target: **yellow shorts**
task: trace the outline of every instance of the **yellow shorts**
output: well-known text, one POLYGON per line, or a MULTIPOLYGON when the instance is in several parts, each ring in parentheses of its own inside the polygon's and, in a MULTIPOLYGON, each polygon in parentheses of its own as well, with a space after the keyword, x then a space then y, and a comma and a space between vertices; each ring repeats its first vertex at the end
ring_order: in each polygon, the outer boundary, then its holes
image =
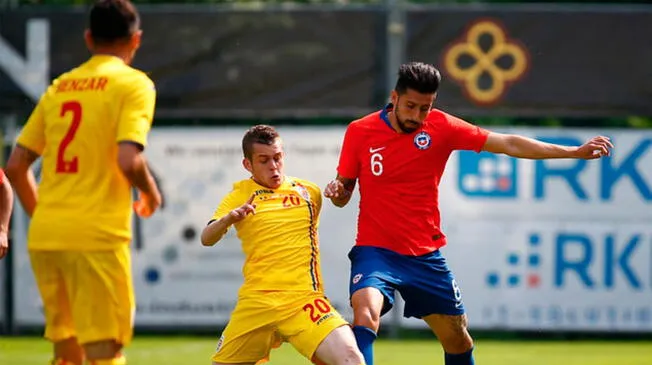
POLYGON ((229 322, 219 339, 216 351, 212 358, 213 362, 230 363, 240 363, 263 362, 268 359, 271 349, 279 346, 281 342, 290 342, 302 355, 311 360, 318 346, 328 335, 333 329, 349 324, 332 306, 322 293, 314 292, 301 293, 275 292, 269 292, 263 294, 240 297, 229 322))
POLYGON ((54 342, 76 336, 81 344, 103 340, 113 339, 122 344, 127 345, 132 338, 135 301, 131 273, 131 260, 129 247, 126 245, 118 249, 102 251, 45 251, 35 250, 29 252, 32 267, 44 306, 46 327, 44 336, 54 342))

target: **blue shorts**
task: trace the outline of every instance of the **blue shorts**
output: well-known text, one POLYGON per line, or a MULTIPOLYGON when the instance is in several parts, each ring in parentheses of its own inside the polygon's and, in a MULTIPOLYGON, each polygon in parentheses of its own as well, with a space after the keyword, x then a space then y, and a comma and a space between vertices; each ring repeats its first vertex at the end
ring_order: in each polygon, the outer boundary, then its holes
POLYGON ((361 288, 372 287, 379 289, 385 298, 381 316, 392 308, 394 301, 394 293, 397 289, 405 301, 404 317, 422 318, 431 314, 458 315, 465 314, 460 290, 442 255, 439 250, 420 256, 408 256, 399 254, 387 249, 368 246, 354 246, 348 255, 351 262, 350 295, 361 288))

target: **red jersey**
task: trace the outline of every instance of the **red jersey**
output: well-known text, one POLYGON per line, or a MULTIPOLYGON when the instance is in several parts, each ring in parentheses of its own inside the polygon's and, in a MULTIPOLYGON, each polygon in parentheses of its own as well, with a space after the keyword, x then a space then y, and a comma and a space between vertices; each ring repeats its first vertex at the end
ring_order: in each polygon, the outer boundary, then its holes
POLYGON ((359 179, 360 199, 356 245, 386 248, 400 254, 417 256, 433 252, 446 244, 445 236, 440 228, 440 214, 438 204, 438 187, 448 159, 453 150, 474 150, 479 153, 487 140, 488 131, 436 109, 431 110, 421 127, 417 131, 407 134, 396 132, 391 126, 387 114, 392 106, 388 105, 384 110, 370 114, 351 123, 346 129, 337 173, 344 178, 359 179))

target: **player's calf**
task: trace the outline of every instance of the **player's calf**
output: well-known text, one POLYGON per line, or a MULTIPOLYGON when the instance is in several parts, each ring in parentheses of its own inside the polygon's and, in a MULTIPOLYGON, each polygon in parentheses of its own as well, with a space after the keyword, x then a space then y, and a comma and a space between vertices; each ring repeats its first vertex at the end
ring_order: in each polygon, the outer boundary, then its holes
POLYGON ((358 347, 364 358, 367 365, 373 365, 373 344, 377 337, 377 332, 380 325, 380 319, 384 301, 384 297, 378 288, 370 287, 366 287, 357 290, 352 294, 351 301, 354 312, 354 324, 353 331, 358 347))
POLYGON ((79 365, 83 364, 84 356, 83 350, 79 345, 76 338, 72 337, 64 340, 54 342, 53 346, 54 348, 54 356, 55 358, 51 361, 51 365, 79 365))
POLYGON ((443 347, 445 354, 445 365, 474 365, 473 350, 473 341, 467 329, 468 323, 466 315, 452 315, 432 314, 423 318, 436 335, 443 347))

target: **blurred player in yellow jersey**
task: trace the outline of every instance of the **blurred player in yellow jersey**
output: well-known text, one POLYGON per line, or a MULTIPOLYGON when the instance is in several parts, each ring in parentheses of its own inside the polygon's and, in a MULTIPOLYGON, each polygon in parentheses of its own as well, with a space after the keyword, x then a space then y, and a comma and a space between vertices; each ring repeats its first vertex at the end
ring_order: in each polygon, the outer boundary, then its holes
POLYGON ((258 124, 247 131, 242 142, 244 156, 243 164, 253 177, 235 183, 231 192, 223 199, 201 237, 203 246, 212 246, 223 237, 230 226, 234 225, 245 255, 244 283, 239 292, 238 302, 218 343, 217 350, 212 359, 214 365, 227 364, 253 364, 266 361, 273 347, 283 341, 291 343, 302 355, 318 364, 339 365, 359 365, 365 363, 357 347, 352 331, 348 324, 332 306, 324 294, 320 267, 319 240, 317 231, 322 201, 319 187, 312 182, 284 175, 283 166, 284 154, 281 139, 273 127, 258 124))
POLYGON ((93 56, 86 62, 56 79, 43 95, 23 129, 8 162, 7 173, 27 214, 32 217, 28 234, 28 248, 35 277, 43 302, 46 322, 45 337, 54 343, 54 365, 82 364, 85 358, 92 365, 114 365, 127 363, 120 349, 131 341, 135 302, 132 284, 129 246, 131 239, 132 205, 140 216, 149 217, 161 203, 160 193, 148 169, 142 152, 146 144, 155 106, 155 92, 153 82, 143 73, 129 66, 140 43, 141 36, 139 15, 129 0, 100 0, 91 7, 85 41, 93 56), (42 174, 38 189, 30 167, 38 156, 42 157, 42 174), (140 200, 132 204, 132 186, 139 190, 140 200))
POLYGON ((0 259, 4 258, 7 254, 9 249, 8 232, 13 203, 13 190, 10 183, 5 177, 4 171, 0 168, 0 259))

